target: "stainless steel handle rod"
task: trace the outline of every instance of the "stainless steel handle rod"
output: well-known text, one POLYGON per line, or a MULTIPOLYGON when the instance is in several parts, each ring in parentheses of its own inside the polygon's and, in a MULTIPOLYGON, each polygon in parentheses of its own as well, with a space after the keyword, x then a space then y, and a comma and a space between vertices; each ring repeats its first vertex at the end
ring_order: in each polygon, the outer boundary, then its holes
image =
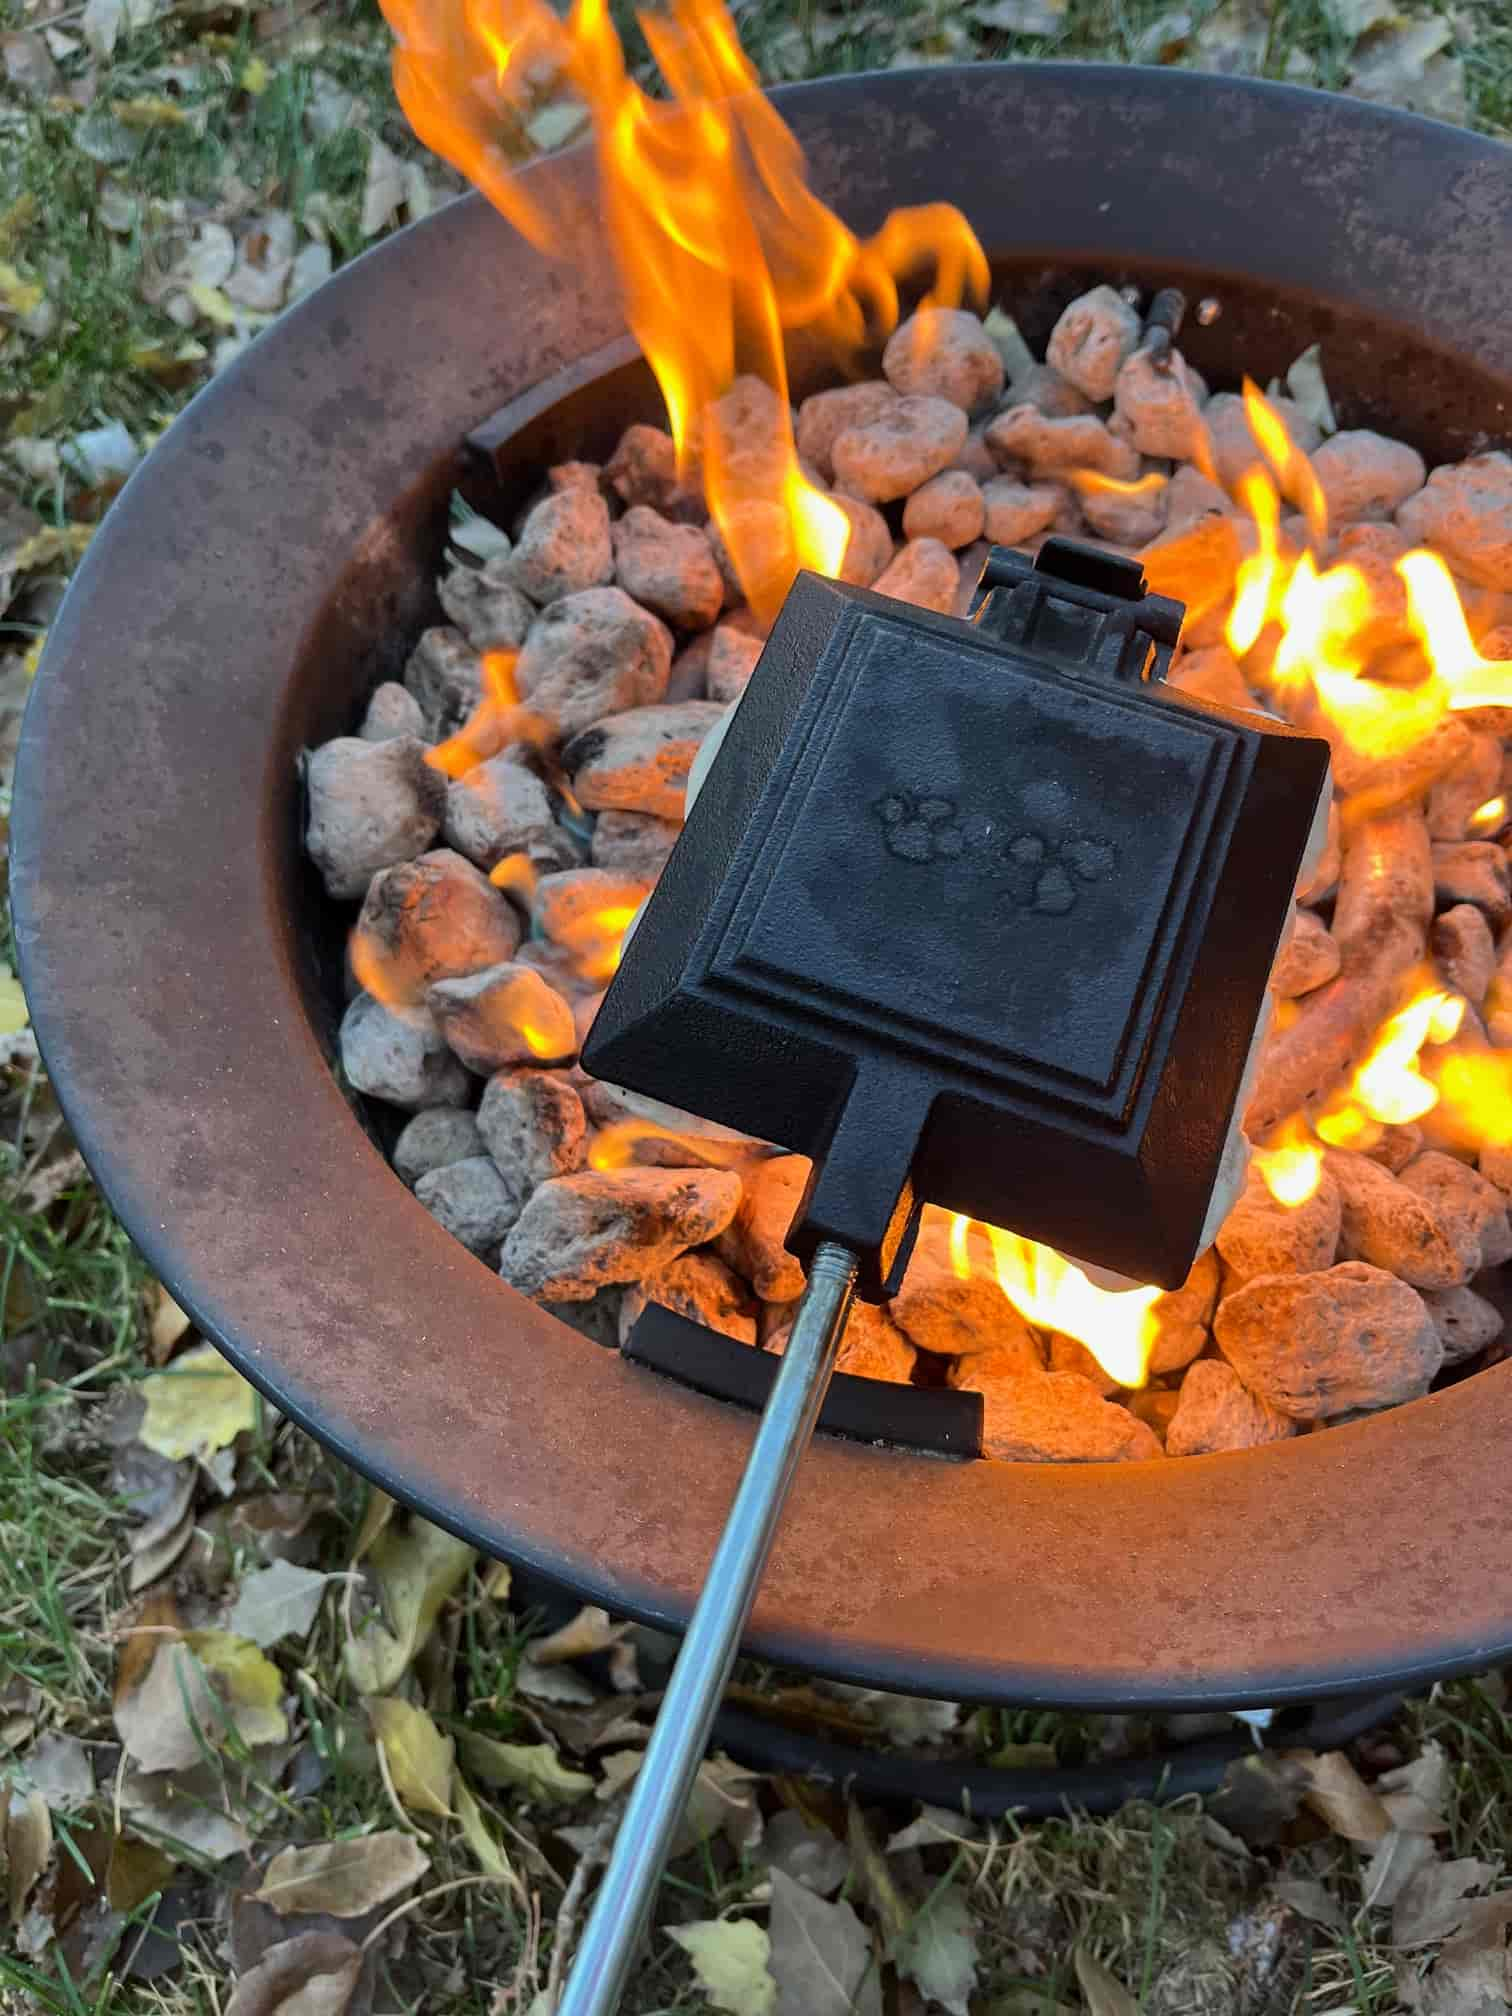
POLYGON ((801 1455, 812 1434, 851 1307, 857 1271, 857 1257, 837 1243, 820 1244, 760 1426, 673 1672, 558 2009, 558 2016, 613 2016, 632 1964, 677 1827, 683 1814, 801 1455))

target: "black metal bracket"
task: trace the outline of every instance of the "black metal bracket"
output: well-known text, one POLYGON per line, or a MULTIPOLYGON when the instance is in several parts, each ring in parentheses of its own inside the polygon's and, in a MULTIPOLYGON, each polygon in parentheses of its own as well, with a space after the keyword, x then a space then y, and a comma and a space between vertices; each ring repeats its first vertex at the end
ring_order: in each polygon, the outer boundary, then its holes
POLYGON ((1010 548, 994 547, 984 564, 968 610, 968 619, 994 640, 1037 652, 1061 669, 1126 683, 1145 683, 1165 679, 1184 618, 1183 604, 1148 591, 1144 572, 1138 561, 1066 538, 1047 538, 1034 559, 1010 548))

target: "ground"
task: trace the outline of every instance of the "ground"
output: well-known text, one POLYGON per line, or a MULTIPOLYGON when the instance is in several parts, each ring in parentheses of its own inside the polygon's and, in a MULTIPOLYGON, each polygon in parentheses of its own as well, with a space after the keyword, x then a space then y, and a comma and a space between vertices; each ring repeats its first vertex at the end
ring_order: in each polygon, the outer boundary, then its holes
MULTIPOLYGON (((18 984, 0 967, 0 2010, 546 2010, 646 1719, 657 1647, 588 1612, 553 1635, 503 1571, 401 1513, 265 1408, 192 1334, 89 1184, 35 1056, 18 984)), ((1439 1687, 1343 1753, 1254 1756, 1206 1812, 1193 1800, 1022 1825, 864 1811, 832 1789, 708 1766, 628 2005, 635 2010, 1056 2012, 1488 2011, 1506 2007, 1512 1725, 1496 1673, 1439 1687)), ((412 142, 390 92, 386 30, 361 0, 0 2, 0 848, 19 710, 66 576, 131 464, 203 380, 328 268, 452 192, 456 179, 412 142)), ((1348 88, 1500 132, 1512 121, 1512 34, 1503 0, 1402 16, 1385 0, 1175 9, 1147 0, 1013 0, 836 8, 753 0, 736 11, 745 43, 769 79, 911 62, 1052 54, 1194 64, 1348 88)), ((996 1714, 822 1692, 786 1676, 749 1669, 741 1685, 817 1729, 1025 1765, 1140 1750, 1160 1733, 1127 1719, 996 1714)), ((555 145, 564 122, 545 105, 523 144, 555 145)))

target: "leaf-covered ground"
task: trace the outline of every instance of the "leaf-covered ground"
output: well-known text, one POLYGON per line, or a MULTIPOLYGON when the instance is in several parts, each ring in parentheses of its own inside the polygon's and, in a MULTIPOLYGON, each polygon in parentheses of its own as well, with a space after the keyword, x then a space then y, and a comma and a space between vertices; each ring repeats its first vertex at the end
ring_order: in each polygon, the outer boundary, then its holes
MULTIPOLYGON (((40 1069, 18 984, 0 966, 0 2009, 213 2011, 232 2016, 548 2010, 653 1712, 664 1646, 595 1612, 549 1617, 497 1566, 395 1509, 263 1406, 154 1284, 89 1182, 40 1069)), ((1439 1688, 1347 1753, 1258 1754, 1237 1768, 1208 1813, 1193 1801, 1030 1825, 868 1810, 830 1787, 708 1763, 691 1806, 629 2007, 806 2016, 936 2008, 1013 2016, 1396 2011, 1475 2016, 1510 2006, 1512 1724, 1500 1674, 1439 1688)), ((125 475, 194 389, 291 301, 368 242, 452 194, 455 178, 412 143, 390 95, 382 23, 362 1, 3 0, 0 40, 0 841, 21 704, 68 573, 125 475)), ((1344 87, 1498 131, 1512 124, 1512 20, 1501 0, 1444 12, 1367 0, 1164 6, 1153 0, 1017 0, 833 7, 753 0, 737 11, 746 45, 773 79, 894 63, 1048 54, 1190 64, 1344 87)), ((1139 1751, 1160 1733, 1125 1718, 1006 1715, 834 1690, 750 1668, 741 1690, 826 1734, 1023 1766, 1139 1751)), ((562 138, 561 109, 544 105, 529 137, 544 147, 562 138)))

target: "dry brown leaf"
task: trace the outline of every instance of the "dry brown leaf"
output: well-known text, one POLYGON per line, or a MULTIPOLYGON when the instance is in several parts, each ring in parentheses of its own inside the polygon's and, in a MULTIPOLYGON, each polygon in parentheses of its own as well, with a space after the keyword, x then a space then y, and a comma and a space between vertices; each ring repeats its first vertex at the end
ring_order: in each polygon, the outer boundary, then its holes
POLYGON ((370 138, 360 217, 360 228, 363 238, 371 238, 390 224, 405 199, 403 167, 399 159, 376 136, 370 138))
POLYGON ((367 1704, 374 1734, 383 1752, 395 1791, 405 1807, 443 1817, 452 1817, 450 1798, 455 1768, 455 1741, 442 1733, 425 1710, 397 1697, 370 1698, 367 1704))
POLYGON ((338 1917, 356 1917, 398 1896, 430 1868, 429 1860, 413 1837, 396 1829, 351 1839, 280 1851, 272 1860, 254 1897, 280 1914, 325 1912, 338 1917))
POLYGON ((227 1619, 228 1628, 264 1648, 286 1637, 304 1638, 311 1628, 330 1577, 281 1559, 246 1577, 227 1619))
POLYGON ((1367 1907, 1391 1908, 1417 1874, 1437 1859, 1430 1839, 1426 1836, 1405 1834, 1392 1831, 1376 1845, 1362 1878, 1362 1901, 1367 1907))
POLYGON ((159 1847, 122 1832, 111 1840, 105 1883, 107 1902, 113 1911, 128 1914, 138 1909, 150 1895, 165 1888, 176 1866, 175 1859, 159 1847))
POLYGON ((1375 1786, 1395 1831, 1431 1835, 1446 1831, 1448 1824, 1444 1809, 1451 1785, 1450 1765, 1441 1745, 1429 1741, 1413 1761, 1381 1774, 1375 1786))
POLYGON ((1497 1874, 1496 1866, 1471 1857, 1450 1861, 1433 1860, 1418 1870, 1403 1888, 1393 1908, 1391 1938, 1393 1946, 1404 1949, 1449 1939, 1472 1913, 1468 1893, 1486 1886, 1497 1874))
POLYGON ((205 1670, 179 1639, 158 1644, 144 1680, 129 1694, 116 1700, 114 1714, 117 1731, 129 1756, 147 1773, 174 1771, 196 1764, 215 1747, 223 1725, 223 1708, 205 1670))
POLYGON ((182 1465, 166 1497, 154 1515, 132 1533, 129 1542, 128 1588, 135 1593, 157 1579, 178 1559, 194 1530, 193 1501, 197 1477, 195 1466, 187 1462, 182 1465))
POLYGON ((1391 1830, 1391 1818, 1379 1795, 1363 1781, 1346 1755, 1340 1750, 1321 1754, 1293 1753, 1305 1766, 1306 1778, 1303 1800, 1341 1838, 1369 1845, 1383 1839, 1391 1830))
POLYGON ((1075 1972, 1090 2016, 1139 2016, 1139 2004, 1099 1960, 1078 1945, 1074 1957, 1075 1972))
POLYGON ((20 1925, 26 1915, 28 1903, 52 1856, 53 1834, 48 1806, 40 1792, 11 1785, 8 1789, 4 1834, 5 1863, 8 1879, 9 1907, 12 1923, 20 1925))
POLYGON ((1420 2004, 1425 2016, 1498 2016, 1512 1998, 1512 1958, 1507 1949, 1508 1926, 1512 1921, 1512 1892, 1504 1892, 1490 1898, 1472 1901, 1464 1928, 1440 1949, 1439 1957, 1425 1986, 1420 2004))
POLYGON ((145 1833, 182 1847, 206 1861, 219 1862, 249 1850, 254 1837, 243 1816, 231 1810, 233 1796, 216 1765, 210 1762, 185 1772, 147 1774, 129 1767, 121 1784, 121 1808, 145 1833))
POLYGON ((1301 1917, 1334 1930, 1342 1930, 1347 1923, 1346 1915, 1338 1898, 1326 1889, 1321 1882, 1310 1878, 1293 1878, 1276 1882, 1272 1893, 1276 1900, 1301 1917))
POLYGON ((347 2006, 362 1965, 362 1950, 342 1935, 326 1931, 310 1931, 272 1947, 258 1964, 242 1974, 225 2006, 225 2016, 338 2016, 347 2006))
POLYGON ((880 1967, 869 1932, 848 1902, 829 1903, 786 1876, 780 1869, 771 1872, 772 1897, 768 1967, 778 1989, 777 2016, 878 2016, 881 2008, 880 1967))
POLYGON ((606 1611, 596 1605, 582 1607, 570 1621, 549 1635, 531 1642, 527 1649, 534 1666, 543 1667, 600 1652, 618 1643, 631 1628, 628 1624, 612 1624, 606 1611))
POLYGON ((156 1284, 155 1305, 150 1324, 149 1356, 155 1366, 164 1365, 190 1326, 190 1318, 161 1284, 156 1284))
POLYGON ((157 1651, 163 1643, 178 1636, 181 1620, 172 1590, 161 1590, 149 1595, 118 1631, 121 1646, 114 1684, 114 1699, 118 1703, 138 1686, 152 1664, 157 1651))
POLYGON ((21 1772, 27 1784, 41 1794, 52 1811, 67 1811, 88 1802, 95 1792, 94 1774, 88 1750, 79 1738, 57 1732, 49 1732, 38 1740, 22 1761, 21 1772))

